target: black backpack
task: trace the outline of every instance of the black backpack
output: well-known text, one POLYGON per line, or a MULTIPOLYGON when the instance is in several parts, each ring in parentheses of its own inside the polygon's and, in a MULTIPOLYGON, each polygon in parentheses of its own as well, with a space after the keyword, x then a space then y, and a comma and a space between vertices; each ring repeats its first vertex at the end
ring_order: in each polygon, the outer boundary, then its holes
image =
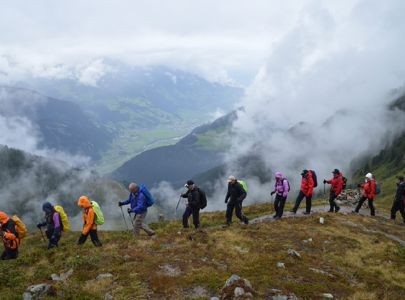
POLYGON ((204 209, 207 205, 207 200, 206 195, 204 191, 200 189, 198 189, 200 196, 200 209, 204 209))
POLYGON ((343 176, 342 175, 343 184, 342 189, 346 189, 347 183, 347 178, 343 176))
POLYGON ((317 176, 315 172, 316 171, 310 170, 311 174, 312 174, 312 178, 314 183, 314 188, 318 186, 317 176))

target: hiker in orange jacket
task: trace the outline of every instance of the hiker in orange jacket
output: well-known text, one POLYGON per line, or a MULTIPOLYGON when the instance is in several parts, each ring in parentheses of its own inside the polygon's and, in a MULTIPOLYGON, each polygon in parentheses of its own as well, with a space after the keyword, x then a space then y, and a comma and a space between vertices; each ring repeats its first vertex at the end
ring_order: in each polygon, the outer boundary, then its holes
POLYGON ((14 221, 4 212, 0 211, 0 235, 3 241, 5 249, 1 256, 1 260, 17 259, 18 255, 18 249, 20 242, 16 229, 16 225, 14 221))
POLYGON ((357 186, 363 188, 363 195, 359 201, 359 202, 354 212, 354 213, 358 213, 365 200, 368 200, 368 203, 370 210, 372 216, 375 216, 375 209, 373 203, 376 193, 376 183, 371 173, 369 173, 365 175, 366 181, 364 184, 360 184, 357 186))
POLYGON ((87 196, 81 196, 78 201, 78 206, 84 209, 83 214, 83 222, 84 220, 83 229, 78 242, 79 245, 84 244, 87 239, 88 235, 90 235, 92 241, 95 246, 98 247, 102 246, 102 245, 98 238, 97 230, 97 226, 95 223, 95 213, 91 203, 87 196))

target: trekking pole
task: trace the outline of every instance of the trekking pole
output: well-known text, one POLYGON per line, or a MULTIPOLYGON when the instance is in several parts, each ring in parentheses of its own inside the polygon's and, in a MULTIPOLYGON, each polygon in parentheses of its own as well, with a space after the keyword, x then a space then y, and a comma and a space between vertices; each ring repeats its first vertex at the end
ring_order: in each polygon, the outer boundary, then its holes
POLYGON ((128 231, 129 231, 129 228, 126 221, 125 216, 121 205, 120 209, 121 208, 123 218, 128 231))
POLYGON ((45 238, 41 227, 39 227, 39 231, 40 230, 43 241, 45 241, 45 238))
POLYGON ((134 227, 134 224, 131 216, 131 212, 128 212, 132 226, 134 227))
POLYGON ((177 210, 181 200, 181 196, 180 194, 178 202, 176 206, 176 212, 177 210))

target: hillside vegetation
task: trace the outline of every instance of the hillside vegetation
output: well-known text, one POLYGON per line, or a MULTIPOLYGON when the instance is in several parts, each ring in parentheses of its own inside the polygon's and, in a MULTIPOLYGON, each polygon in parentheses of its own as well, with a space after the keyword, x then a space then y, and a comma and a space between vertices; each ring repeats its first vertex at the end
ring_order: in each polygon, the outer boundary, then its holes
MULTIPOLYGON (((0 299, 18 299, 29 285, 47 282, 54 285, 59 299, 104 299, 107 292, 116 299, 207 299, 212 296, 218 296, 226 280, 234 273, 251 281, 256 299, 265 299, 275 288, 287 293, 293 293, 300 299, 320 299, 323 293, 332 293, 336 299, 402 299, 405 294, 405 248, 380 232, 385 232, 405 240, 404 227, 379 217, 374 218, 357 215, 329 214, 314 214, 307 218, 288 218, 275 222, 265 222, 246 226, 235 223, 230 228, 223 228, 224 211, 202 214, 203 231, 183 230, 179 221, 166 221, 150 225, 158 232, 154 238, 142 236, 136 240, 129 232, 100 232, 100 238, 104 244, 102 248, 95 248, 89 241, 82 247, 77 246, 78 232, 65 233, 58 249, 47 251, 38 231, 33 232, 22 243, 19 260, 0 263, 0 299), (50 277, 52 273, 64 272, 72 268, 74 273, 66 280, 52 283, 50 277), (287 254, 288 248, 300 252, 301 258, 295 258, 287 254), (112 278, 94 280, 98 275, 105 272, 112 273, 112 278), (277 262, 284 262, 285 268, 276 268, 277 262), (319 224, 319 216, 325 217, 325 224, 319 224)), ((248 206, 244 212, 251 218, 273 212, 270 204, 248 206)))

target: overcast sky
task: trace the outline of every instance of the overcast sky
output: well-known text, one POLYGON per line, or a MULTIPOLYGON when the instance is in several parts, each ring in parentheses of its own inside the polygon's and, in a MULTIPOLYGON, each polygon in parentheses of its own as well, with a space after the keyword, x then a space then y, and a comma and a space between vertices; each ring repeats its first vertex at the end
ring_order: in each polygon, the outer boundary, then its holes
POLYGON ((288 1, 270 0, 258 1, 218 0, 191 1, 187 0, 159 1, 154 0, 142 1, 112 1, 100 0, 88 1, 70 0, 62 1, 40 0, 36 1, 0 0, 0 81, 8 80, 31 74, 38 76, 65 76, 67 67, 86 65, 101 58, 110 57, 135 64, 163 64, 198 72, 208 78, 216 80, 233 80, 247 85, 253 78, 269 56, 277 43, 295 27, 309 7, 317 6, 322 10, 327 10, 335 22, 342 22, 349 17, 352 10, 360 1, 352 0, 324 1, 292 0, 288 1))

